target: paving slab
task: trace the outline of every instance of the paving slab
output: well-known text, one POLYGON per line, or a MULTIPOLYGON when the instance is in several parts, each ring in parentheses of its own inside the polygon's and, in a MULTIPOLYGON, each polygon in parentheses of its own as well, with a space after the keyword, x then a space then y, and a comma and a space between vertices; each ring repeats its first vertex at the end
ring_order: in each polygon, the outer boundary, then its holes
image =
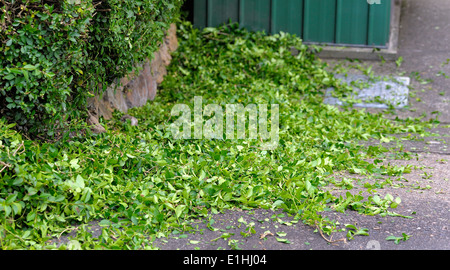
MULTIPOLYGON (((387 109, 391 106, 395 108, 403 108, 408 105, 409 91, 408 87, 410 83, 410 77, 388 77, 372 78, 366 75, 346 74, 344 75, 338 74, 334 77, 349 85, 355 85, 354 89, 355 93, 350 96, 350 98, 359 101, 351 105, 355 107, 387 109)), ((327 89, 325 94, 324 103, 332 105, 343 105, 348 103, 344 100, 333 96, 334 88, 327 89)))

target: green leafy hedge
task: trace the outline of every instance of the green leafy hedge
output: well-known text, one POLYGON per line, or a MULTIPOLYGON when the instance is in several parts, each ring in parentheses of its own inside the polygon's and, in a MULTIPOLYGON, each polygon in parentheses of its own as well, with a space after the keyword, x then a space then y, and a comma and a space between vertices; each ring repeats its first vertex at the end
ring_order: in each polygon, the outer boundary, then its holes
POLYGON ((107 0, 103 1, 87 0, 67 0, 61 1, 23 0, 21 1, 2 1, 0 46, 2 53, 0 57, 0 113, 23 128, 35 134, 45 132, 51 135, 55 129, 63 127, 69 121, 83 116, 87 97, 101 92, 116 79, 128 75, 138 63, 151 57, 158 48, 167 28, 177 18, 183 0, 107 0))

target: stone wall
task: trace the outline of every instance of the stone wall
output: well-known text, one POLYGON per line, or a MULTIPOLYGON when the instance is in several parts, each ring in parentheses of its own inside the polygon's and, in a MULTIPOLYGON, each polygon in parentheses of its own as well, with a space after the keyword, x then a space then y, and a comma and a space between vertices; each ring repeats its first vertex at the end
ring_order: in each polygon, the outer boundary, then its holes
POLYGON ((153 59, 142 64, 142 69, 138 76, 133 75, 119 79, 117 84, 110 85, 102 96, 93 97, 88 100, 88 108, 89 116, 88 123, 93 126, 93 131, 98 133, 104 131, 104 128, 99 124, 98 119, 102 116, 106 119, 111 119, 113 111, 118 110, 125 113, 131 108, 143 106, 148 101, 154 99, 157 93, 158 85, 163 81, 163 77, 167 74, 166 68, 170 63, 171 59, 171 53, 177 49, 178 45, 176 34, 176 27, 173 23, 168 31, 167 35, 160 47, 159 51, 155 53, 153 59))

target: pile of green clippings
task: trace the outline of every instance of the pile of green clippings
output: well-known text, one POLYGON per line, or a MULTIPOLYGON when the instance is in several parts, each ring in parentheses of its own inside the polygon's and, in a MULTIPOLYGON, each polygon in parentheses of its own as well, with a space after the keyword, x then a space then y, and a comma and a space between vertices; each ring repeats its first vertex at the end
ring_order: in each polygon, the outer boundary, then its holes
POLYGON ((2 120, 0 124, 0 245, 2 249, 42 249, 57 248, 46 241, 70 231, 78 224, 96 220, 103 226, 102 235, 95 239, 87 230, 79 229, 75 238, 78 247, 84 249, 112 248, 119 249, 151 248, 151 236, 162 236, 174 229, 189 229, 188 220, 231 208, 249 209, 254 208, 283 209, 308 224, 320 224, 324 231, 331 222, 319 215, 325 208, 343 211, 349 208, 367 214, 387 214, 400 202, 395 198, 364 197, 358 195, 336 198, 324 189, 333 173, 340 171, 362 174, 400 174, 405 171, 364 161, 369 158, 380 161, 387 150, 381 146, 362 147, 358 142, 362 140, 386 138, 389 134, 409 132, 420 133, 434 123, 422 123, 418 120, 389 120, 381 114, 370 114, 362 110, 335 107, 323 104, 323 89, 333 86, 344 93, 350 87, 341 85, 325 70, 326 65, 315 57, 299 38, 286 34, 267 36, 262 33, 250 33, 233 25, 196 31, 189 23, 180 23, 179 30, 180 48, 174 53, 171 66, 156 99, 141 108, 135 108, 128 112, 139 120, 139 126, 120 123, 118 112, 104 134, 81 136, 49 143, 28 140, 2 120), (170 125, 178 118, 170 113, 175 104, 185 104, 194 109, 194 96, 202 98, 203 105, 216 104, 224 108, 228 104, 260 104, 279 104, 279 145, 270 151, 261 149, 261 139, 188 139, 174 140, 170 125), (293 47, 299 52, 294 56, 291 51, 293 47))

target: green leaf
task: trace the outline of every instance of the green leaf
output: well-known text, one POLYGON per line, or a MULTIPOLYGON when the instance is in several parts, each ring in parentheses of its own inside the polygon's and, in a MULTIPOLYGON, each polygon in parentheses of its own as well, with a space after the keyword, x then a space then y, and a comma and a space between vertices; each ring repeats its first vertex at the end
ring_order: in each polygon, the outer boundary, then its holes
POLYGON ((314 195, 314 189, 310 182, 307 180, 306 183, 306 189, 309 195, 312 196, 314 195))
POLYGON ((111 226, 111 221, 109 220, 104 219, 102 220, 98 223, 98 225, 103 226, 111 226))
POLYGON ((7 204, 12 204, 15 200, 17 198, 17 194, 12 194, 8 196, 5 201, 7 204))
POLYGON ((80 242, 77 240, 70 240, 67 247, 68 247, 69 250, 80 250, 82 249, 81 246, 80 242))
POLYGON ((74 159, 69 162, 71 167, 72 168, 76 170, 80 168, 80 166, 78 164, 78 159, 74 159))
POLYGON ((176 217, 179 218, 183 212, 186 207, 186 205, 178 205, 175 209, 176 217))
POLYGON ((16 186, 20 186, 22 185, 24 181, 23 182, 23 178, 17 178, 13 181, 12 185, 16 186))
POLYGON ((19 203, 13 203, 12 206, 12 208, 14 215, 18 215, 21 214, 22 210, 22 205, 19 203))
POLYGON ((5 76, 3 76, 3 79, 8 80, 13 80, 15 77, 15 75, 11 73, 10 73, 5 76))
POLYGON ((85 188, 84 178, 80 175, 77 175, 76 180, 74 187, 76 188, 78 192, 82 192, 80 191, 85 188))
POLYGON ((6 205, 2 207, 4 208, 3 209, 5 213, 5 216, 8 217, 11 212, 11 207, 7 205, 6 205))
POLYGON ((390 194, 386 194, 385 199, 385 200, 392 201, 393 201, 393 196, 390 194))
POLYGON ((65 196, 63 195, 58 195, 55 199, 54 201, 56 202, 60 202, 64 200, 65 198, 65 196))
POLYGON ((227 239, 233 236, 235 234, 233 233, 223 233, 222 235, 217 238, 216 238, 210 241, 217 241, 219 239, 227 239))
POLYGON ((36 69, 36 66, 35 66, 28 64, 24 66, 23 69, 25 70, 29 70, 30 71, 36 69))
POLYGON ((138 221, 136 217, 134 215, 133 217, 132 215, 131 220, 133 224, 133 225, 137 225, 138 223, 138 221))
POLYGON ((35 219, 36 215, 36 212, 34 211, 32 211, 28 213, 26 218, 27 222, 29 222, 35 219))
POLYGON ((275 239, 279 242, 289 244, 291 243, 288 239, 282 238, 275 237, 277 238, 275 239))
POLYGON ((394 241, 396 243, 394 244, 399 244, 401 240, 402 241, 406 241, 412 236, 410 235, 405 234, 407 233, 402 233, 402 236, 401 237, 397 237, 393 235, 387 237, 386 240, 390 241, 394 241))
POLYGON ((167 161, 165 160, 157 160, 156 163, 161 166, 167 165, 167 161))
POLYGON ((28 239, 29 238, 31 234, 31 230, 26 230, 22 236, 20 237, 23 239, 28 239))
POLYGON ((399 244, 399 241, 403 238, 399 237, 396 237, 392 235, 390 237, 389 235, 386 239, 386 240, 391 241, 395 241, 395 244, 399 244))
POLYGON ((282 205, 283 204, 285 203, 281 200, 278 200, 274 202, 272 206, 272 208, 276 208, 282 205))
POLYGON ((345 224, 346 228, 350 229, 349 230, 347 233, 347 238, 351 240, 355 238, 353 237, 357 235, 367 236, 369 235, 368 231, 370 231, 366 228, 358 228, 354 225, 350 224, 345 224))
POLYGON ((380 197, 378 195, 374 195, 376 196, 373 196, 372 200, 378 205, 380 205, 381 201, 380 197))

